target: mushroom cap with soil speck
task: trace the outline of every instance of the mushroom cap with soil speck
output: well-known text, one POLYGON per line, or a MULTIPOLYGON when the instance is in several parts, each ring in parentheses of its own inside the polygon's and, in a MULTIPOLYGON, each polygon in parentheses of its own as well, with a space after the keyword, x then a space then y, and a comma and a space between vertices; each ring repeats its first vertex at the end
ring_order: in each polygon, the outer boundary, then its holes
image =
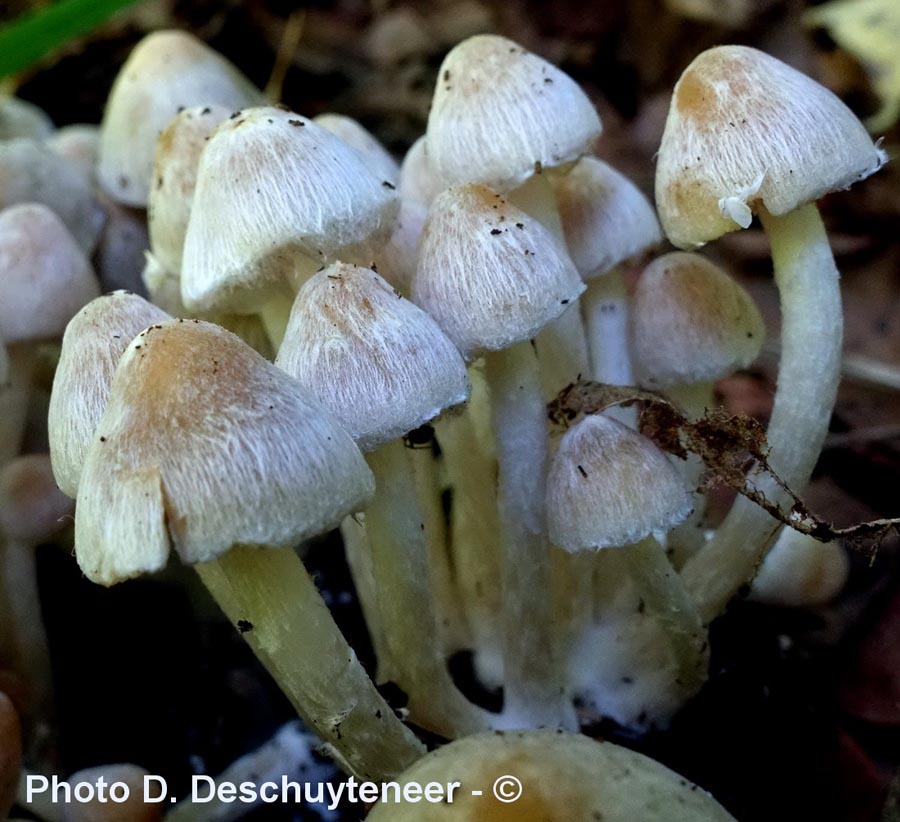
POLYGON ((184 241, 194 195, 200 155, 214 129, 233 112, 228 107, 212 104, 184 109, 170 121, 160 135, 156 145, 152 180, 148 197, 147 220, 151 248, 154 255, 166 269, 176 274, 181 270, 184 241))
POLYGON ((313 122, 331 132, 360 153, 367 160, 369 168, 379 179, 389 182, 396 187, 399 182, 400 170, 397 162, 375 136, 353 118, 340 114, 328 112, 315 116, 313 122))
POLYGON ((887 156, 876 146, 856 116, 832 92, 775 58, 749 47, 728 45, 706 50, 691 63, 676 84, 658 157, 656 179, 656 201, 664 231, 674 245, 685 248, 697 247, 726 233, 750 226, 754 210, 761 206, 779 217, 832 191, 845 189, 882 167, 887 156))
POLYGON ((138 43, 119 72, 108 98, 102 122, 98 172, 100 185, 109 196, 127 206, 146 207, 152 175, 155 149, 158 136, 180 109, 198 105, 218 104, 234 110, 262 103, 264 97, 234 66, 190 33, 172 30, 150 33, 138 43))
POLYGON ((401 802, 377 803, 367 818, 371 822, 592 822, 733 822, 733 818, 707 793, 649 757, 608 742, 599 742, 585 736, 551 731, 528 731, 473 735, 444 746, 422 758, 399 777, 401 802), (451 802, 422 801, 428 783, 446 784, 460 782, 451 802), (404 788, 418 786, 417 801, 404 801, 404 788))
POLYGON ((673 252, 655 259, 642 273, 634 292, 631 330, 635 364, 641 384, 653 389, 699 382, 712 382, 747 367, 758 357, 765 338, 765 324, 757 307, 748 293, 720 267, 696 253, 673 252))
POLYGON ((171 320, 148 328, 134 339, 121 358, 111 384, 108 404, 86 458, 77 500, 75 542, 79 566, 92 581, 107 585, 164 567, 172 547, 187 564, 213 560, 238 545, 262 549, 292 546, 337 525, 343 517, 366 506, 374 490, 373 478, 357 446, 330 414, 298 383, 229 332, 207 322, 171 320))
POLYGON ((324 263, 382 245, 389 235, 400 204, 394 185, 373 175, 365 158, 332 133, 301 116, 279 108, 261 107, 237 113, 219 126, 202 152, 182 263, 182 296, 188 309, 249 312, 283 290, 287 282, 304 279, 324 263))
POLYGON ((594 414, 584 418, 565 433, 551 462, 547 483, 547 510, 548 530, 551 541, 560 548, 572 552, 634 544, 652 533, 670 530, 690 514, 692 506, 691 495, 682 477, 663 452, 651 441, 606 414, 594 414))
POLYGON ((74 239, 58 216, 46 206, 34 203, 23 203, 0 211, 0 338, 8 344, 12 343, 55 338, 62 335, 68 322, 79 309, 99 294, 100 288, 90 264, 74 239))
POLYGON ((600 119, 591 101, 574 80, 553 65, 504 37, 481 33, 462 42, 449 51, 440 68, 426 133, 429 161, 435 174, 448 186, 475 181, 505 192, 521 186, 537 169, 554 167, 569 163, 590 152, 602 129, 600 119))
POLYGON ((446 190, 433 201, 423 233, 418 266, 413 283, 413 300, 431 314, 466 357, 471 358, 486 350, 497 350, 534 337, 542 328, 562 314, 566 307, 577 299, 585 287, 564 246, 541 223, 509 203, 504 197, 481 185, 471 184, 446 190))
POLYGON ((371 451, 436 418, 445 409, 466 402, 469 390, 465 363, 455 346, 426 312, 402 297, 372 269, 336 263, 313 276, 298 293, 276 364, 310 390, 337 418, 363 451, 371 451))
POLYGON ((133 338, 150 325, 171 319, 167 313, 134 293, 117 291, 97 298, 84 307, 69 323, 64 334, 58 365, 55 373, 48 414, 48 434, 54 474, 60 489, 73 499, 77 494, 79 481, 87 452, 107 403, 110 383, 119 360, 133 338))

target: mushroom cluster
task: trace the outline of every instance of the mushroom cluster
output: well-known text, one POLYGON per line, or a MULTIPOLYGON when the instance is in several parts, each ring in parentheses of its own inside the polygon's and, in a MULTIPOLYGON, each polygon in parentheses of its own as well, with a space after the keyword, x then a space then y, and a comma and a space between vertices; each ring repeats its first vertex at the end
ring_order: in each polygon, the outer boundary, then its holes
MULTIPOLYGON (((87 578, 105 587, 162 570, 175 558, 191 566, 304 720, 346 772, 371 780, 463 774, 479 784, 511 762, 533 776, 557 771, 574 786, 532 796, 533 817, 505 815, 488 803, 432 811, 430 818, 727 819, 721 807, 648 759, 573 734, 602 717, 639 731, 664 726, 707 680, 707 626, 752 578, 778 535, 779 522, 741 498, 718 529, 707 529, 700 458, 676 459, 643 433, 635 408, 614 406, 555 426, 546 409, 561 389, 580 379, 659 392, 696 421, 716 407, 715 382, 754 363, 765 332, 757 306, 733 277, 695 249, 759 218, 769 237, 783 312, 780 378, 768 434, 771 466, 795 493, 803 490, 819 452, 837 387, 841 333, 838 277, 814 200, 874 173, 885 158, 850 111, 831 93, 770 56, 743 46, 717 47, 698 56, 675 87, 657 166, 656 205, 595 151, 602 121, 588 96, 560 69, 503 37, 477 34, 452 48, 440 69, 427 129, 400 164, 359 123, 337 114, 310 119, 266 100, 232 65, 186 32, 149 35, 135 48, 113 87, 101 127, 52 131, 42 117, 9 100, 20 130, 0 141, 0 562, 0 670, 16 675, 26 696, 15 707, 0 694, 0 734, 52 724, 45 644, 36 607, 33 547, 64 525, 73 499, 76 560, 87 578), (370 676, 345 638, 301 559, 305 542, 338 527, 378 663, 370 676), (19 456, 48 344, 56 366, 47 408, 48 458, 19 456), (450 670, 453 658, 471 658, 471 677, 500 699, 482 705, 450 670), (392 681, 409 697, 404 712, 394 711, 377 688, 392 681), (420 729, 456 742, 428 757, 420 729), (659 255, 664 236, 682 250, 659 255)), ((841 549, 783 535, 754 588, 756 596, 797 606, 821 602, 840 590, 846 567, 841 549)), ((21 757, 0 753, 3 791, 21 757)), ((394 808, 375 808, 371 818, 408 818, 394 808)), ((777 503, 783 488, 759 488, 777 503)))

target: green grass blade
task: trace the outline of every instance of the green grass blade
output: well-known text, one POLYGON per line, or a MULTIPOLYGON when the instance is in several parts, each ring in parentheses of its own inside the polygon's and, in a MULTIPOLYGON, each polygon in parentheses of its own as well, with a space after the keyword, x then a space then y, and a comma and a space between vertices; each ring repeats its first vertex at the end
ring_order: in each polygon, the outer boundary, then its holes
POLYGON ((29 67, 51 52, 77 37, 86 34, 121 8, 134 4, 138 0, 60 0, 53 5, 35 12, 23 15, 0 29, 0 78, 7 77, 29 67))

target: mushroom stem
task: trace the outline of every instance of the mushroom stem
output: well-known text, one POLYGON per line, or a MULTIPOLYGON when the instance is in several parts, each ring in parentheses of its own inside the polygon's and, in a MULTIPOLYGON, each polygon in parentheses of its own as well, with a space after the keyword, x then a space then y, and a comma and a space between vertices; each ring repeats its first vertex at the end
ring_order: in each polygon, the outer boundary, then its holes
POLYGON ((26 682, 30 699, 26 716, 31 737, 39 737, 47 732, 47 727, 52 720, 53 708, 52 676, 47 637, 41 611, 37 577, 35 546, 12 539, 0 533, 0 594, 4 607, 4 621, 0 628, 0 649, 8 650, 13 661, 12 667, 26 682))
POLYGON ((277 352, 284 338, 290 315, 294 297, 280 294, 266 301, 259 310, 259 314, 274 351, 277 352))
MULTIPOLYGON (((588 345, 592 375, 598 381, 613 385, 634 385, 634 375, 628 343, 628 297, 621 267, 616 267, 605 274, 589 280, 586 292, 581 297, 581 308, 588 345)), ((617 406, 609 409, 606 413, 632 428, 636 427, 636 412, 632 409, 617 406)))
POLYGON ((395 440, 368 454, 367 458, 376 480, 375 496, 366 511, 366 525, 372 556, 372 565, 382 624, 387 643, 393 673, 398 683, 408 694, 411 719, 420 725, 451 739, 491 727, 486 713, 466 700, 453 684, 437 636, 439 631, 430 568, 426 526, 418 504, 416 484, 403 442, 395 440))
POLYGON ((375 688, 331 616, 314 583, 296 554, 291 549, 235 548, 212 562, 195 565, 197 572, 230 621, 234 623, 309 727, 325 740, 344 769, 362 779, 380 780, 394 776, 425 753, 423 746, 395 714, 375 688))
POLYGON ((433 442, 424 447, 414 447, 406 449, 417 494, 419 509, 423 515, 428 553, 428 562, 436 620, 438 644, 445 658, 454 650, 466 646, 467 632, 451 554, 451 545, 441 499, 441 485, 438 468, 438 462, 432 447, 433 442))
POLYGON ((380 614, 372 564, 372 558, 365 526, 364 513, 344 518, 340 526, 340 531, 345 551, 345 557, 349 568, 377 664, 375 682, 385 682, 393 679, 392 669, 388 647, 380 614))
POLYGON ((8 346, 9 364, 8 379, 5 384, 0 384, 0 467, 18 455, 21 445, 31 390, 31 380, 35 365, 34 347, 26 343, 8 346))
MULTIPOLYGON (((697 490, 704 468, 702 460, 696 454, 689 454, 684 462, 679 461, 679 467, 688 484, 693 490, 693 512, 684 522, 674 528, 667 537, 667 551, 670 561, 676 569, 682 568, 689 558, 698 552, 705 542, 704 531, 704 521, 706 510, 706 496, 697 490)), ((704 381, 674 386, 665 390, 666 395, 693 421, 702 417, 716 406, 715 398, 714 383, 704 381)))
POLYGON ((541 391, 539 365, 531 343, 526 341, 486 355, 486 376, 490 387, 499 472, 498 481, 499 516, 502 529, 504 559, 502 574, 504 650, 504 715, 513 726, 577 727, 573 709, 567 698, 562 681, 564 675, 559 662, 558 634, 553 619, 551 558, 546 533, 544 505, 549 442, 545 407, 541 391))
POLYGON ((483 380, 478 378, 476 369, 470 368, 472 391, 469 404, 460 415, 444 415, 435 424, 451 494, 451 542, 455 569, 469 637, 475 652, 475 662, 479 677, 490 687, 499 686, 502 681, 502 629, 500 623, 500 604, 501 534, 497 510, 496 461, 478 434, 477 421, 479 415, 489 416, 490 408, 483 380))
POLYGON ((625 555, 627 567, 635 583, 637 591, 649 610, 661 623, 669 639, 670 647, 679 670, 677 682, 688 696, 695 694, 705 681, 707 670, 707 650, 706 633, 698 613, 679 576, 670 563, 661 545, 651 536, 640 542, 620 549, 625 555))
MULTIPOLYGON (((807 483, 823 445, 840 378, 842 335, 842 317, 839 276, 816 205, 810 204, 778 217, 761 210, 760 217, 770 242, 782 313, 782 350, 775 397, 767 434, 772 469, 794 492, 800 492, 807 483)), ((779 523, 745 497, 739 497, 712 539, 685 566, 681 574, 705 621, 713 620, 733 597, 753 576, 779 528, 779 523)), ((786 503, 785 493, 772 482, 760 482, 759 488, 771 502, 786 503)))

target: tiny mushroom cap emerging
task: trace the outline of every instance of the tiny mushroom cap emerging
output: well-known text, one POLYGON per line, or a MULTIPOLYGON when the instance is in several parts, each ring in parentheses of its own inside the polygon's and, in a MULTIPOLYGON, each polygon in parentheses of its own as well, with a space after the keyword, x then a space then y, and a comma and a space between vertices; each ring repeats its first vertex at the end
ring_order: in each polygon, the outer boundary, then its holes
POLYGON ((101 186, 109 196, 129 206, 146 207, 152 173, 156 142, 159 134, 180 109, 190 106, 220 104, 233 111, 262 101, 262 95, 234 66, 195 37, 183 31, 160 31, 147 35, 134 49, 118 74, 108 100, 102 123, 98 175, 101 186))
POLYGON ((503 192, 515 189, 540 170, 569 163, 590 151, 602 130, 597 111, 580 87, 563 71, 504 37, 483 34, 465 40, 450 51, 441 65, 426 133, 430 167, 448 185, 477 181, 503 192))
POLYGON ((16 800, 17 789, 22 771, 22 737, 19 717, 13 702, 4 692, 0 691, 0 818, 6 819, 9 812, 16 800))
POLYGON ((201 155, 194 200, 184 246, 182 293, 188 309, 252 311, 254 299, 262 303, 298 273, 306 274, 343 254, 383 244, 390 232, 400 204, 393 184, 372 174, 364 157, 329 131, 296 114, 277 108, 262 107, 238 113, 218 127, 201 155))
POLYGON ((72 499, 76 496, 85 458, 108 400, 110 383, 120 358, 134 337, 147 326, 170 319, 167 313, 132 292, 117 291, 95 299, 83 308, 69 323, 64 334, 58 365, 55 373, 48 414, 48 434, 54 474, 59 488, 72 499))
POLYGON ((558 207, 568 249, 577 268, 585 279, 605 274, 618 265, 644 252, 662 241, 662 234, 654 208, 647 198, 627 177, 596 157, 587 156, 580 159, 569 173, 559 178, 555 186, 558 207))
POLYGON ((156 145, 152 182, 148 198, 147 220, 152 251, 162 265, 174 273, 180 273, 184 241, 193 200, 200 155, 214 129, 233 112, 221 105, 204 105, 185 109, 172 119, 161 133, 156 145))
POLYGON ((96 170, 99 151, 100 130, 98 126, 87 124, 73 124, 59 129, 46 139, 45 143, 54 153, 67 160, 75 167, 93 184, 96 177, 96 170))
POLYGON ((547 516, 550 539, 558 547, 573 552, 633 544, 655 532, 669 530, 687 517, 692 509, 691 495, 681 475, 661 450, 652 442, 608 415, 596 414, 584 418, 565 433, 551 462, 547 483, 547 516))
POLYGON ((71 499, 60 492, 56 485, 49 455, 43 454, 31 454, 19 457, 7 464, 0 473, 0 532, 11 540, 28 545, 36 545, 48 541, 65 527, 74 508, 71 499))
POLYGON ((379 178, 396 186, 399 182, 400 170, 396 161, 378 139, 353 118, 335 113, 324 113, 315 117, 313 122, 334 134, 365 157, 372 172, 379 178))
POLYGON ((0 95, 0 140, 4 141, 18 138, 45 139, 53 133, 53 123, 47 114, 37 106, 26 101, 10 95, 0 95))
POLYGON ((238 544, 251 547, 288 547, 337 525, 344 516, 365 506, 374 490, 371 473, 352 439, 299 383, 270 363, 234 335, 217 326, 196 320, 171 320, 150 327, 133 340, 121 358, 111 384, 108 404, 86 459, 79 487, 75 538, 78 563, 90 580, 107 585, 164 567, 172 546, 186 563, 204 562, 222 555, 238 544))
POLYGON ((85 253, 90 253, 96 245, 105 221, 105 214, 94 193, 92 178, 86 175, 81 164, 59 155, 46 144, 27 139, 0 141, 0 210, 21 203, 40 203, 54 210, 85 253))
POLYGON ((471 184, 446 190, 434 200, 423 234, 418 267, 413 284, 413 300, 429 312, 468 359, 488 350, 497 350, 534 337, 543 327, 561 314, 584 291, 584 285, 562 244, 541 223, 510 204, 504 197, 481 185, 471 184))
POLYGON ((0 339, 12 343, 61 337, 67 323, 80 308, 99 294, 99 285, 88 261, 60 218, 47 207, 39 204, 27 203, 10 207, 0 212, 0 339))
POLYGON ((720 46, 701 53, 683 73, 675 88, 657 161, 656 202, 665 233, 677 247, 696 247, 727 233, 750 225, 753 212, 761 206, 775 216, 783 215, 832 191, 845 189, 876 171, 886 161, 886 154, 874 143, 856 116, 832 93, 802 73, 766 54, 745 46, 720 46))
POLYGON ((391 801, 377 803, 367 818, 371 822, 585 822, 592 820, 614 822, 733 822, 733 818, 708 794, 652 759, 609 742, 599 742, 582 735, 541 730, 472 735, 443 746, 423 757, 400 776, 399 802, 388 792, 391 801), (460 782, 453 797, 442 802, 421 802, 421 791, 408 794, 408 787, 460 782))
POLYGON ((840 593, 846 583, 849 570, 849 558, 838 540, 825 543, 785 526, 773 548, 766 557, 751 587, 751 599, 785 607, 812 607, 826 604, 840 593))
POLYGON ((758 356, 765 338, 765 325, 759 310, 748 293, 721 268, 698 254, 686 252, 672 252, 656 259, 644 270, 637 284, 633 298, 632 339, 636 368, 642 386, 662 388, 698 382, 712 382, 750 365, 758 356))
POLYGON ((373 270, 337 262, 312 277, 298 293, 276 364, 303 384, 334 414, 363 451, 371 451, 434 419, 445 409, 466 402, 469 390, 465 364, 457 349, 432 318, 420 308, 403 298, 373 270))
POLYGON ((73 774, 67 781, 73 785, 82 782, 95 785, 102 779, 110 786, 116 783, 122 783, 128 787, 128 798, 123 801, 102 801, 96 797, 89 801, 75 801, 67 802, 62 805, 62 822, 120 822, 125 819, 129 822, 159 822, 163 815, 161 802, 148 802, 144 782, 149 772, 138 766, 131 764, 111 764, 81 770, 73 774))

